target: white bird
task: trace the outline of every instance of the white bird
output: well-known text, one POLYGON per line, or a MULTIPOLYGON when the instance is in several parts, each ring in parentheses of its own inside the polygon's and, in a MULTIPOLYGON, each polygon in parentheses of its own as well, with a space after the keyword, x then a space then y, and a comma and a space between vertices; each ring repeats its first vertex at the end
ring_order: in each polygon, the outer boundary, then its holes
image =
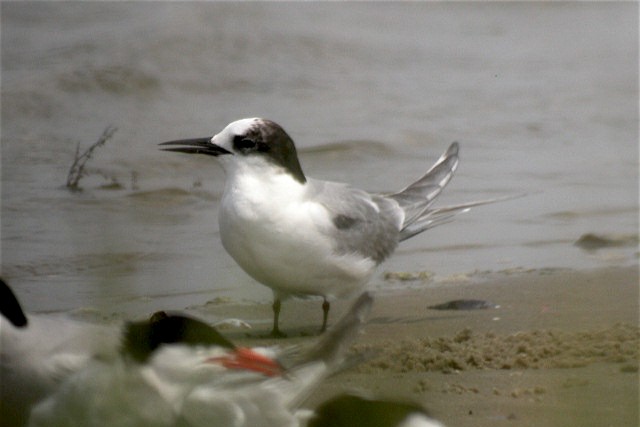
POLYGON ((376 398, 354 393, 346 393, 333 397, 324 402, 316 408, 311 415, 306 427, 445 427, 442 423, 434 418, 421 406, 417 404, 400 400, 392 400, 376 398))
MULTIPOLYGON (((186 401, 182 412, 189 425, 196 426, 281 427, 305 427, 310 412, 301 408, 301 405, 326 377, 350 365, 353 361, 346 353, 361 329, 369 314, 373 300, 369 294, 365 293, 360 296, 345 315, 311 348, 289 357, 294 359, 285 368, 284 374, 263 380, 244 382, 232 381, 228 384, 218 384, 214 387, 204 385, 194 390, 186 401)), ((289 353, 292 349, 282 349, 281 353, 289 353)))
POLYGON ((171 141, 160 144, 175 146, 164 150, 185 153, 198 153, 218 157, 226 174, 226 180, 219 213, 219 227, 223 246, 244 271, 256 280, 272 289, 274 295, 272 336, 283 336, 278 323, 282 299, 292 296, 320 296, 324 298, 322 332, 326 329, 331 299, 350 295, 361 290, 371 277, 378 265, 391 255, 398 243, 430 228, 448 221, 456 214, 474 206, 495 201, 489 200, 438 208, 431 207, 433 201, 450 180, 458 165, 458 144, 454 142, 425 175, 401 191, 390 194, 373 194, 338 183, 317 180, 304 176, 292 138, 275 122, 258 117, 234 121, 213 137, 171 141))
POLYGON ((130 419, 132 413, 144 420, 148 416, 163 416, 176 409, 166 402, 180 399, 180 394, 199 381, 218 377, 231 371, 260 378, 281 374, 281 367, 276 361, 257 350, 237 347, 223 337, 213 328, 195 319, 178 315, 158 316, 149 321, 129 322, 115 326, 87 323, 63 316, 43 315, 25 315, 10 288, 0 278, 0 363, 0 426, 22 426, 29 422, 34 425, 69 425, 69 419, 83 420, 78 425, 90 425, 96 414, 89 417, 91 411, 119 406, 121 410, 106 414, 130 419))
POLYGON ((0 371, 2 382, 0 425, 49 427, 78 425, 87 426, 180 426, 297 427, 303 424, 298 408, 311 391, 327 376, 344 365, 346 350, 362 326, 370 310, 372 298, 364 293, 344 317, 314 346, 291 357, 292 350, 254 349, 237 347, 219 335, 215 329, 195 319, 176 315, 160 315, 149 321, 129 323, 119 328, 95 325, 63 318, 48 319, 44 316, 24 316, 11 291, 0 280, 0 294, 12 296, 0 302, 0 309, 7 319, 1 319, 2 342, 0 371), (275 356, 292 359, 285 368, 275 360, 275 356))

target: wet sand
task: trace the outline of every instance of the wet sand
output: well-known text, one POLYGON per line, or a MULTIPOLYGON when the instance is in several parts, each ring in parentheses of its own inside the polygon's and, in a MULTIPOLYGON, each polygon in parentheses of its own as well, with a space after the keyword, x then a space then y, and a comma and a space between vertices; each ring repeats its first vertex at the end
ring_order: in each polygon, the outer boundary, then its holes
MULTIPOLYGON (((638 323, 638 267, 612 267, 588 271, 540 270, 494 273, 415 286, 409 290, 378 291, 369 322, 353 348, 354 352, 373 355, 365 362, 326 381, 306 403, 309 407, 342 390, 354 390, 395 398, 409 399, 423 404, 438 418, 450 426, 542 425, 547 426, 638 426, 638 365, 640 338, 638 323), (475 310, 434 310, 426 307, 458 299, 475 299, 488 301, 500 307, 475 310)), ((254 326, 251 331, 226 331, 229 335, 250 345, 289 344, 311 341, 321 318, 320 302, 316 301, 288 301, 283 304, 281 327, 291 335, 287 340, 274 341, 258 337, 269 330, 271 319, 270 304, 244 304, 216 301, 191 310, 207 318, 229 317, 240 318, 254 326)), ((347 301, 337 301, 332 306, 333 321, 349 306, 347 301)))

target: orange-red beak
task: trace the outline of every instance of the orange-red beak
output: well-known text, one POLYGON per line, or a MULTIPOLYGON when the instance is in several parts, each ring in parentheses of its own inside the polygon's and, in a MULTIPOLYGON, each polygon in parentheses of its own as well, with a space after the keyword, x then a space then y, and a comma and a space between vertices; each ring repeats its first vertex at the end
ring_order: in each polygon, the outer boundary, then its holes
POLYGON ((209 358, 204 362, 219 364, 227 369, 244 370, 257 372, 269 376, 276 376, 282 374, 282 368, 276 361, 249 348, 239 347, 227 355, 223 356, 209 358))

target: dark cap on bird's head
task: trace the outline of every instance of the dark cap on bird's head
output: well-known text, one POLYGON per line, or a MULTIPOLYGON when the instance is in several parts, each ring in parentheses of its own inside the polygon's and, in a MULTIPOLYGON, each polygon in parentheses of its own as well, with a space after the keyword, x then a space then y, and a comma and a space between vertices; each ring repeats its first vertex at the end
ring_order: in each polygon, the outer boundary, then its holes
MULTIPOLYGON (((281 126, 270 120, 258 118, 252 118, 235 121, 231 123, 215 136, 171 141, 159 144, 163 146, 174 146, 163 150, 168 151, 195 154, 203 154, 215 156, 234 155, 241 157, 246 156, 261 156, 276 166, 281 168, 300 183, 305 183, 306 179, 299 162, 294 142, 281 126)), ((242 161, 240 158, 235 161, 242 161)))

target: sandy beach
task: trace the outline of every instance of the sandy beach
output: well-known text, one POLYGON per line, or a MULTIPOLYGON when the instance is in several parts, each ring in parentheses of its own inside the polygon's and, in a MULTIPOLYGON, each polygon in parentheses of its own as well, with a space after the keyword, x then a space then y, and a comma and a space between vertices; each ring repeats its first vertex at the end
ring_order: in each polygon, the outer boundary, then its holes
MULTIPOLYGON (((364 354, 373 354, 367 361, 327 380, 309 399, 305 406, 312 407, 324 399, 343 390, 356 391, 421 403, 448 426, 497 426, 501 425, 536 426, 638 426, 638 356, 640 332, 638 328, 638 267, 611 267, 584 271, 550 269, 485 273, 470 277, 455 277, 421 287, 419 281, 408 290, 378 291, 370 319, 352 350, 364 354), (434 310, 427 307, 459 299, 475 299, 489 302, 497 307, 472 310, 434 310)), ((270 304, 243 304, 218 300, 190 310, 206 318, 234 317, 244 319, 254 327, 251 331, 226 330, 227 335, 249 345, 286 345, 312 341, 321 316, 319 301, 287 301, 283 306, 281 325, 291 338, 275 341, 258 337, 268 332, 271 319, 270 304)), ((336 301, 332 306, 332 322, 347 309, 349 301, 336 301)))

